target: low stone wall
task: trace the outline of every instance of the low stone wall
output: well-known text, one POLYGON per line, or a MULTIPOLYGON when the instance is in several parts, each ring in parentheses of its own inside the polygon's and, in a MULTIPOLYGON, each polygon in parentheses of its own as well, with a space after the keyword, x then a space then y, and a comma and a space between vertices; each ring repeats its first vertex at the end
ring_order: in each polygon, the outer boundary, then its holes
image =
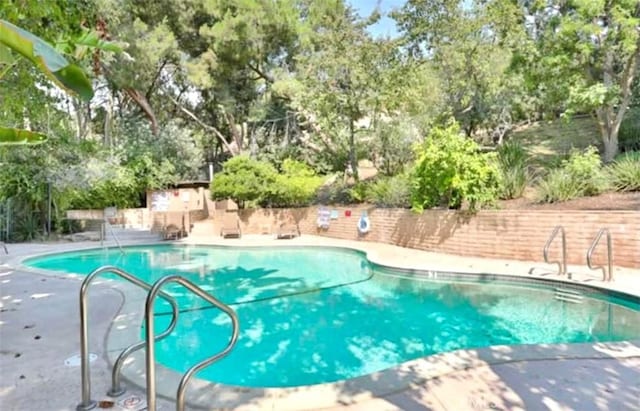
MULTIPOLYGON (((115 217, 109 218, 109 222, 115 226, 130 228, 148 228, 150 225, 150 217, 148 209, 144 208, 132 208, 128 209, 118 209, 115 217)), ((104 210, 67 210, 66 215, 67 219, 93 221, 104 221, 104 210)))
MULTIPOLYGON (((610 230, 613 241, 614 265, 640 269, 640 211, 558 211, 512 210, 481 211, 474 215, 450 210, 428 210, 421 214, 404 209, 380 209, 371 206, 333 207, 339 218, 330 220, 329 228, 323 231, 317 227, 318 208, 239 210, 243 234, 274 233, 280 223, 291 219, 296 222, 301 233, 318 235, 336 238, 380 242, 424 250, 471 256, 537 261, 542 261, 542 249, 555 225, 562 225, 566 232, 568 264, 586 264, 586 252, 600 228, 606 227, 610 230), (358 235, 357 224, 363 210, 367 212, 370 220, 370 231, 364 235, 358 235)), ((594 253, 594 264, 606 264, 606 242, 604 238, 594 253)), ((559 259, 561 246, 559 235, 552 245, 550 251, 550 260, 559 259)))

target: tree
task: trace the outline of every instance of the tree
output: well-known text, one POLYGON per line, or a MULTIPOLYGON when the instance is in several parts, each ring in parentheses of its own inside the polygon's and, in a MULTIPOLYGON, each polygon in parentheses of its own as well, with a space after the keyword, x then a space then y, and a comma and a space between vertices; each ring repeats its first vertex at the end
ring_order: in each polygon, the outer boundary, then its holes
MULTIPOLYGON (((35 35, 4 20, 0 20, 0 69, 0 79, 17 63, 16 56, 12 55, 12 51, 27 59, 38 68, 50 80, 67 92, 76 94, 87 101, 93 97, 93 90, 90 82, 80 67, 70 63, 50 45, 35 35)), ((21 129, 0 127, 0 143, 7 144, 21 144, 42 142, 47 138, 44 134, 21 129)))
POLYGON ((598 1, 579 0, 570 2, 559 0, 542 2, 522 2, 523 20, 535 47, 530 53, 518 57, 527 63, 524 68, 537 75, 537 85, 545 90, 547 99, 556 104, 560 101, 567 101, 562 107, 568 115, 578 111, 590 112, 597 118, 604 147, 603 157, 605 162, 611 162, 618 151, 618 135, 621 123, 632 100, 632 85, 637 76, 640 57, 640 3, 635 0, 620 0, 598 1))
POLYGON ((272 191, 267 199, 270 205, 282 207, 299 207, 309 205, 314 198, 316 192, 322 183, 322 178, 317 176, 313 170, 306 164, 290 159, 285 159, 282 164, 282 168, 281 172, 277 177, 272 191))
POLYGON ((281 0, 267 2, 256 0, 234 1, 230 0, 212 1, 192 0, 186 8, 182 3, 168 0, 158 1, 145 0, 134 3, 127 9, 118 14, 122 22, 120 30, 133 38, 136 61, 127 64, 143 68, 143 74, 132 78, 125 73, 119 80, 121 84, 142 83, 147 91, 142 93, 153 107, 165 107, 172 117, 179 113, 192 124, 210 134, 227 157, 245 153, 252 142, 248 136, 252 123, 259 123, 265 115, 273 117, 269 110, 279 102, 274 102, 270 93, 276 70, 290 64, 290 50, 296 46, 298 20, 297 1, 281 0))
POLYGON ((240 208, 244 208, 247 202, 259 202, 268 197, 271 190, 276 179, 277 173, 274 167, 267 163, 254 160, 246 156, 237 156, 230 159, 223 164, 223 169, 221 173, 216 174, 210 186, 212 199, 219 200, 232 199, 240 208))
POLYGON ((367 26, 375 22, 378 16, 374 15, 362 21, 342 0, 332 0, 324 2, 309 2, 306 12, 305 26, 302 30, 300 51, 295 60, 296 72, 284 77, 274 86, 275 92, 290 99, 294 107, 304 120, 310 132, 313 143, 306 143, 315 150, 318 156, 326 155, 335 171, 351 170, 358 179, 358 135, 362 128, 357 122, 369 123, 363 127, 368 128, 374 123, 381 95, 380 75, 387 69, 395 50, 395 44, 387 39, 373 40, 366 30, 367 26))
POLYGON ((502 131, 511 127, 511 123, 518 114, 518 104, 522 101, 523 87, 519 74, 511 70, 512 47, 518 44, 522 29, 515 17, 517 13, 513 5, 503 1, 482 1, 410 0, 393 15, 403 32, 407 48, 415 58, 431 63, 437 70, 448 111, 461 126, 467 136, 472 136, 481 128, 502 131))

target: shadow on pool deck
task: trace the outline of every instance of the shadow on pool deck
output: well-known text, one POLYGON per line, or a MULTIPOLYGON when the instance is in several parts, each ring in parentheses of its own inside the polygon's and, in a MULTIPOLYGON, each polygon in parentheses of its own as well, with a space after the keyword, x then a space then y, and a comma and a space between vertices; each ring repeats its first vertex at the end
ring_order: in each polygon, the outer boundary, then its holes
MULTIPOLYGON (((419 375, 414 375, 416 382, 409 389, 383 397, 331 409, 336 410, 405 410, 409 411, 472 410, 572 410, 578 411, 605 410, 637 411, 640 400, 640 356, 620 359, 611 357, 595 349, 583 349, 585 357, 591 355, 598 358, 536 360, 530 361, 509 360, 509 355, 505 355, 510 347, 500 347, 496 349, 480 350, 479 359, 507 361, 502 363, 478 365, 422 381, 419 375)), ((342 394, 347 397, 362 393, 346 389, 342 394)), ((544 355, 549 355, 549 349, 530 347, 544 355)), ((560 355, 562 350, 550 349, 560 355)), ((459 352, 460 356, 466 356, 467 352, 459 352)))
MULTIPOLYGON (((324 410, 414 410, 418 411, 511 410, 617 410, 637 410, 640 403, 640 340, 632 343, 571 345, 512 347, 492 347, 480 350, 461 351, 423 358, 420 363, 387 373, 361 377, 369 380, 369 387, 402 386, 407 388, 390 392, 380 398, 371 398, 371 390, 347 382, 334 386, 339 388, 334 394, 341 404, 324 410), (427 379, 424 374, 439 374, 427 379), (434 370, 449 369, 443 373, 434 370)), ((23 272, 0 266, 0 407, 3 411, 74 410, 80 399, 80 368, 66 366, 64 360, 79 352, 78 280, 23 272)), ((92 397, 97 400, 104 399, 110 378, 105 349, 105 338, 112 320, 123 304, 123 295, 104 281, 94 285, 90 294, 90 351, 99 356, 92 364, 92 397)), ((254 400, 246 396, 249 390, 238 389, 244 400, 238 401, 239 397, 218 397, 218 409, 257 410, 266 390, 256 390, 254 400)), ((268 409, 278 410, 314 409, 314 404, 300 396, 297 409, 295 395, 280 406, 276 397, 268 409)), ((194 398, 210 396, 209 387, 196 384, 188 393, 194 398)), ((159 399, 159 409, 171 410, 175 407, 170 401, 159 399)), ((135 388, 131 391, 142 395, 142 391, 135 388)))

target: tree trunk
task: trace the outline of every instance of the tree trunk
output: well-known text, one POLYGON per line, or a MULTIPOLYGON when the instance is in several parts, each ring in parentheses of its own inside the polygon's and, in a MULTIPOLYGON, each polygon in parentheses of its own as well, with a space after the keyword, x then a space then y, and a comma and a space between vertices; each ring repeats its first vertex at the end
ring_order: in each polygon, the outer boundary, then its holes
MULTIPOLYGON (((622 72, 620 84, 621 94, 620 102, 615 109, 612 103, 596 110, 604 146, 603 162, 608 163, 613 161, 618 152, 618 133, 631 99, 631 90, 634 78, 637 72, 638 62, 640 59, 640 36, 636 44, 636 50, 628 59, 622 72)), ((614 71, 613 54, 610 50, 605 57, 603 75, 603 82, 606 88, 612 87, 614 76, 614 71)))
POLYGON ((359 181, 358 167, 357 160, 355 142, 355 129, 354 122, 351 118, 349 123, 350 141, 350 151, 349 149, 350 164, 353 177, 356 182, 359 181))
POLYGON ((609 136, 603 136, 604 150, 603 162, 607 163, 613 162, 613 161, 616 156, 618 152, 618 134, 617 129, 615 132, 611 132, 609 136))
POLYGON ((621 117, 617 115, 611 107, 607 107, 596 110, 597 117, 599 125, 604 148, 603 159, 604 163, 609 163, 613 161, 618 152, 618 134, 621 121, 621 117))

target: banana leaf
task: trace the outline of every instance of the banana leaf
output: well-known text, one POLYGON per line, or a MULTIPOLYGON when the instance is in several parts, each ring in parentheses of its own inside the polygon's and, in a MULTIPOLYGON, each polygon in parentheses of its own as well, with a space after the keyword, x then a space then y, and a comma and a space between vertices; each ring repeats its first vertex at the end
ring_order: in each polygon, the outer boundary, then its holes
POLYGON ((34 64, 41 69, 44 74, 59 86, 65 90, 76 94, 83 99, 89 101, 93 96, 93 92, 91 83, 81 68, 74 64, 70 63, 50 45, 43 40, 29 32, 18 27, 4 20, 0 20, 0 42, 29 60, 34 64))
POLYGON ((79 45, 85 46, 93 49, 97 49, 114 53, 121 53, 123 50, 121 43, 118 43, 111 41, 104 40, 100 38, 97 32, 93 31, 87 30, 79 37, 74 41, 74 44, 79 45))
POLYGON ((20 129, 0 127, 0 145, 30 145, 41 144, 47 140, 47 136, 41 133, 20 129))

